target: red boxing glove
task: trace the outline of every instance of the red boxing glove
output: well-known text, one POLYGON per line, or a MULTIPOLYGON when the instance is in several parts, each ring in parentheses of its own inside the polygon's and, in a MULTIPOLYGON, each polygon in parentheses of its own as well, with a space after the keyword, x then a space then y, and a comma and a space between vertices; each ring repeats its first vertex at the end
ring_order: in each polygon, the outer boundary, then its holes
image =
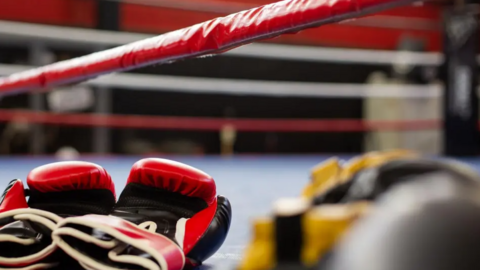
POLYGON ((231 209, 229 201, 225 197, 216 195, 215 181, 207 174, 199 170, 181 163, 167 160, 150 158, 138 161, 132 169, 126 186, 110 217, 92 215, 79 218, 68 218, 60 222, 53 235, 54 240, 65 252, 85 265, 99 270, 120 269, 178 270, 188 266, 195 266, 200 264, 218 250, 227 236, 231 220, 231 209))
POLYGON ((30 188, 28 193, 29 199, 27 204, 25 188, 20 180, 11 180, 0 201, 0 268, 19 269, 44 269, 52 267, 60 262, 63 258, 51 238, 51 233, 62 217, 90 214, 109 214, 115 203, 115 194, 114 185, 108 173, 101 167, 93 163, 81 162, 58 162, 39 167, 31 171, 27 178, 27 183, 30 188))

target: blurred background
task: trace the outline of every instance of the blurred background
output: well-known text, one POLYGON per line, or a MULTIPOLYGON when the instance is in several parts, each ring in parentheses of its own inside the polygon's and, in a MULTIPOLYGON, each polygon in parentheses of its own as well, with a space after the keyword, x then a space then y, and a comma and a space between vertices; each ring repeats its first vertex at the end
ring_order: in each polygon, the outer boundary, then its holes
MULTIPOLYGON (((207 263, 217 267, 204 269, 235 269, 250 236, 250 219, 271 212, 271 202, 281 197, 298 196, 309 177, 310 169, 335 153, 344 159, 366 151, 405 148, 436 155, 475 157, 462 159, 480 171, 478 90, 480 37, 478 0, 418 3, 346 22, 319 27, 244 46, 217 56, 197 58, 169 64, 152 66, 127 72, 106 75, 83 83, 23 94, 15 93, 0 96, 0 186, 5 187, 10 179, 24 178, 35 167, 64 158, 84 159, 104 166, 112 174, 119 195, 125 184, 131 165, 143 156, 165 156, 201 169, 215 177, 218 192, 230 198, 234 211, 231 231, 224 245, 207 263)), ((0 76, 88 54, 140 40, 229 14, 272 2, 266 0, 0 0, 0 76)))
MULTIPOLYGON (((431 154, 478 155, 478 51, 479 47, 478 10, 474 0, 455 3, 424 3, 398 8, 356 20, 307 30, 239 48, 221 55, 188 60, 171 64, 152 66, 69 86, 32 93, 0 97, 0 155, 43 155, 108 154, 121 155, 184 154, 192 155, 353 153, 394 148, 408 148, 431 154), (453 72, 455 65, 466 67, 463 73, 453 72)), ((274 1, 265 0, 16 0, 0 2, 0 75, 6 75, 32 67, 72 58, 139 40, 274 1)))

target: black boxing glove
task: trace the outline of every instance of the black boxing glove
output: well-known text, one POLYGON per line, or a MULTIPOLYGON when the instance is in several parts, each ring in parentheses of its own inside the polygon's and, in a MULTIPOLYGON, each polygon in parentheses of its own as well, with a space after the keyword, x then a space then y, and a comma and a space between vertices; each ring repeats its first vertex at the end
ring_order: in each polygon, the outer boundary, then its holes
POLYGON ((219 249, 228 234, 231 218, 231 209, 229 201, 225 197, 216 195, 216 187, 213 178, 198 169, 180 163, 167 160, 150 158, 138 161, 132 168, 127 184, 118 201, 111 216, 89 216, 78 218, 68 218, 62 221, 53 235, 55 241, 65 252, 85 265, 99 270, 108 269, 128 269, 170 270, 199 265, 219 249))

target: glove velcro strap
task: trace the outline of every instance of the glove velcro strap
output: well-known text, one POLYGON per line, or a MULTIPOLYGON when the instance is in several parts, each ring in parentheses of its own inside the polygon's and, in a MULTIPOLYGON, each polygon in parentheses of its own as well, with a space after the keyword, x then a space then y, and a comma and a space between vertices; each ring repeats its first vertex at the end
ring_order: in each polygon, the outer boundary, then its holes
MULTIPOLYGON (((47 231, 43 232, 34 232, 38 235, 47 233, 50 234, 55 228, 57 223, 62 219, 53 213, 41 210, 28 208, 16 209, 0 213, 0 220, 13 220, 1 228, 6 228, 8 225, 16 222, 27 221, 40 226, 47 231)), ((44 268, 51 264, 41 264, 31 265, 44 259, 53 253, 57 248, 55 244, 52 241, 39 251, 32 254, 28 254, 27 256, 11 257, 6 257, 4 253, 0 249, 0 263, 2 266, 15 267, 28 266, 28 268, 20 268, 23 269, 46 269, 44 268)), ((26 247, 40 243, 36 237, 30 238, 24 238, 9 234, 0 234, 0 244, 5 243, 11 243, 19 245, 21 249, 28 249, 26 247)))
POLYGON ((52 235, 54 242, 71 257, 77 260, 88 269, 107 270, 111 270, 124 269, 124 265, 136 265, 145 269, 152 270, 178 270, 182 269, 185 263, 185 258, 182 250, 176 243, 165 236, 148 231, 134 224, 117 217, 96 215, 86 215, 88 216, 67 218, 60 222, 52 235), (105 249, 106 261, 100 261, 92 252, 95 248, 91 249, 87 248, 80 250, 79 246, 74 246, 79 243, 83 243, 89 245, 94 245, 98 248, 105 249), (134 254, 128 254, 127 248, 131 251, 131 247, 149 256, 151 259, 139 256, 138 253, 134 254), (92 232, 92 235, 84 232, 92 232))

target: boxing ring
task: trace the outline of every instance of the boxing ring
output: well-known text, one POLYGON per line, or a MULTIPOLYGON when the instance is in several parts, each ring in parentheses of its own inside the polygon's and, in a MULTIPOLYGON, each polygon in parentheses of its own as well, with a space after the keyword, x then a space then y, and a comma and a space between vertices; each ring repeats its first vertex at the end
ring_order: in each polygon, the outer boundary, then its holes
MULTIPOLYGON (((347 20, 393 7, 411 4, 415 0, 339 0, 335 1, 291 0, 258 7, 155 37, 149 38, 85 56, 37 68, 19 67, 19 72, 0 78, 0 95, 6 96, 49 89, 56 86, 82 83, 98 86, 120 84, 130 76, 119 72, 151 65, 166 64, 191 58, 222 53, 252 42, 304 29, 347 20)), ((280 157, 245 156, 224 158, 215 156, 193 157, 169 156, 168 158, 189 164, 207 172, 216 179, 218 191, 231 199, 234 213, 231 232, 221 250, 200 269, 233 269, 240 259, 245 245, 249 239, 249 219, 270 212, 270 203, 279 197, 297 196, 308 178, 309 170, 328 156, 313 155, 280 157)), ((387 121, 367 121, 348 119, 334 120, 248 119, 222 119, 195 117, 139 116, 129 115, 79 114, 0 109, 0 121, 5 122, 20 118, 29 123, 118 128, 135 128, 219 131, 227 125, 232 125, 239 131, 320 132, 338 132, 424 130, 438 129, 441 125, 438 119, 387 121)), ((24 178, 32 168, 56 160, 48 157, 28 158, 2 158, 0 159, 1 189, 13 178, 24 178)), ((125 157, 91 158, 83 157, 82 159, 100 164, 107 169, 116 183, 118 194, 123 189, 130 167, 140 157, 125 157)), ((157 81, 146 75, 143 79, 145 88, 171 83, 167 78, 157 81)), ((308 84, 291 84, 303 95, 311 93, 308 84)), ((472 158, 463 160, 480 171, 480 159, 472 158)), ((262 85, 243 85, 239 83, 238 87, 253 92, 262 85)), ((438 54, 428 58, 430 64, 438 65, 441 60, 438 54)), ((439 95, 439 89, 434 87, 426 95, 439 95)), ((183 86, 183 91, 194 91, 194 87, 183 86)), ((333 91, 341 93, 344 89, 332 87, 333 91)), ((204 80, 193 83, 200 88, 204 80)), ((344 61, 356 61, 350 57, 344 61)))
MULTIPOLYGON (((301 47, 294 51, 282 46, 255 44, 251 46, 241 46, 256 40, 275 37, 284 33, 294 34, 301 29, 337 22, 352 23, 349 19, 392 7, 404 5, 413 1, 365 1, 355 2, 343 1, 323 2, 293 2, 276 3, 223 17, 155 37, 140 34, 124 35, 109 33, 101 35, 87 30, 76 31, 72 36, 65 36, 60 28, 44 31, 41 27, 2 22, 0 30, 7 38, 18 42, 27 41, 19 37, 20 33, 36 44, 44 38, 56 46, 61 43, 70 46, 89 46, 97 49, 114 46, 118 47, 78 58, 42 67, 0 65, 0 75, 16 74, 0 79, 0 90, 4 97, 36 90, 44 93, 53 87, 68 84, 91 86, 98 89, 100 104, 106 103, 108 89, 124 87, 141 91, 166 91, 173 90, 185 93, 240 95, 261 95, 274 97, 329 98, 333 97, 358 98, 438 98, 441 94, 441 88, 436 86, 394 86, 317 84, 300 82, 274 82, 250 80, 212 80, 201 78, 158 75, 154 76, 114 72, 134 69, 154 64, 170 63, 190 58, 221 53, 234 56, 291 59, 301 59, 307 61, 332 61, 346 63, 440 66, 444 56, 438 53, 428 53, 325 49, 319 50, 309 47, 301 47), (96 40, 92 44, 87 40, 96 40)), ((100 107, 94 114, 56 113, 34 106, 33 110, 0 110, 0 122, 7 122, 17 119, 31 124, 82 127, 94 127, 98 146, 106 145, 105 128, 201 131, 209 132, 220 131, 226 126, 232 126, 239 132, 293 132, 314 133, 333 132, 337 133, 430 131, 441 129, 441 122, 435 117, 416 119, 334 119, 247 119, 223 118, 146 116, 110 114, 100 107)), ((42 141, 43 134, 37 132, 34 136, 37 141, 42 141)), ((35 56, 39 49, 34 47, 30 53, 35 56)), ((99 154, 108 151, 97 146, 99 154)), ((33 63, 42 64, 37 56, 33 63)), ((37 99, 32 104, 40 103, 37 99)), ((38 154, 43 151, 32 151, 38 154)))

